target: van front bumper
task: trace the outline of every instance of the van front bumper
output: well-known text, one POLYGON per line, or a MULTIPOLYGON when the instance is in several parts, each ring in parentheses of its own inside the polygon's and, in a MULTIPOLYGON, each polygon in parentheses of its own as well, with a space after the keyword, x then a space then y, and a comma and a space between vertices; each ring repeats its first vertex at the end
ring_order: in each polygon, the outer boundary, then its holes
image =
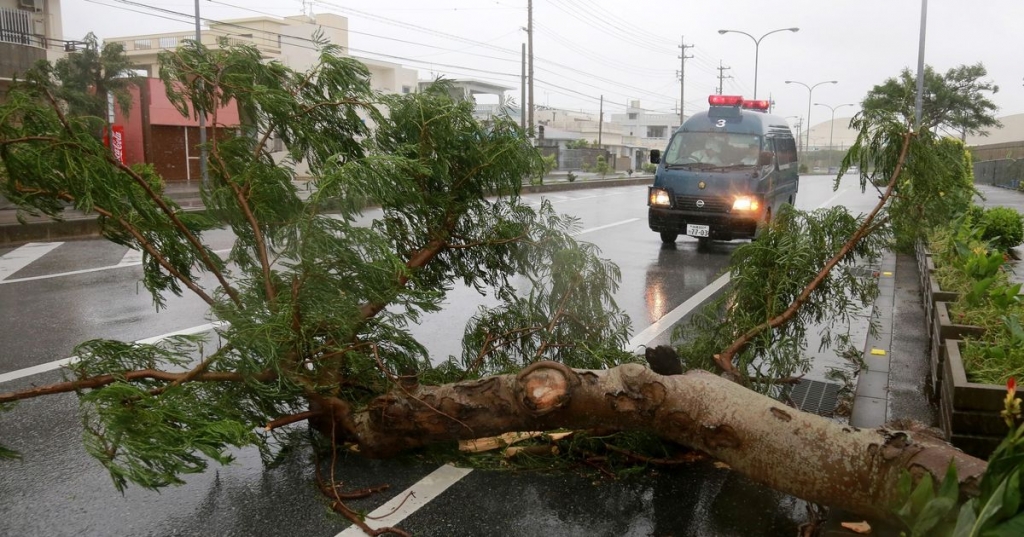
POLYGON ((659 233, 663 232, 685 234, 687 225, 707 225, 711 229, 709 238, 717 240, 727 240, 753 238, 757 229, 759 215, 739 215, 726 213, 710 214, 706 212, 695 212, 672 209, 650 207, 648 216, 650 229, 659 233))

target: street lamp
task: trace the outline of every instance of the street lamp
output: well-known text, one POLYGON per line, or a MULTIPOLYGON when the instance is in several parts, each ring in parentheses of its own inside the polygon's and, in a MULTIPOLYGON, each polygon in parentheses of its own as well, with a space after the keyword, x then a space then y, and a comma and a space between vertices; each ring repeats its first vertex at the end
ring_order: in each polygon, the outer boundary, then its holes
POLYGON ((822 103, 814 103, 814 105, 828 107, 831 111, 830 131, 829 146, 829 167, 831 168, 832 161, 833 143, 834 119, 836 110, 845 106, 856 106, 852 103, 847 103, 834 106, 835 107, 822 103))
POLYGON ((813 89, 822 84, 837 84, 837 80, 826 81, 820 82, 810 86, 804 83, 796 81, 786 80, 785 84, 797 84, 807 88, 809 92, 808 103, 807 125, 806 132, 807 133, 805 145, 805 151, 809 150, 809 137, 811 122, 811 110, 813 89))
POLYGON ((799 31, 799 27, 793 27, 791 28, 783 28, 770 31, 757 38, 750 34, 742 31, 725 29, 718 30, 718 34, 735 33, 746 35, 751 38, 755 44, 755 66, 754 89, 754 99, 757 99, 759 46, 762 39, 771 34, 779 32, 788 31, 795 32, 799 31))
POLYGON ((803 125, 803 117, 795 115, 791 115, 786 117, 787 120, 793 119, 795 120, 797 133, 796 137, 796 141, 798 145, 802 145, 803 133, 802 129, 803 125))

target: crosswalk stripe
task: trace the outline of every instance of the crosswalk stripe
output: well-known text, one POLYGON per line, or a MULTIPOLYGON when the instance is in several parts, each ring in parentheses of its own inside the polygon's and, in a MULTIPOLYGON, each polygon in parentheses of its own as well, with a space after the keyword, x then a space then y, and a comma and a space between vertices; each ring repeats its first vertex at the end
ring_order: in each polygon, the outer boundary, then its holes
POLYGON ((62 245, 64 242, 51 242, 49 243, 28 243, 0 257, 0 281, 4 280, 10 276, 46 254, 62 245))
POLYGON ((140 250, 130 249, 125 253, 122 259, 117 266, 125 266, 141 264, 142 262, 142 253, 140 250))

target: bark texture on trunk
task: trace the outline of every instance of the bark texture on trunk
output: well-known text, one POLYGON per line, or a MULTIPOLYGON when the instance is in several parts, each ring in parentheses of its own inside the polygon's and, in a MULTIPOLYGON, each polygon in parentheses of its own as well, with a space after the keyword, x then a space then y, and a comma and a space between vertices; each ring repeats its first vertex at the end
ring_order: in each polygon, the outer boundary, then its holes
POLYGON ((440 386, 420 386, 379 397, 352 418, 361 452, 371 456, 388 456, 402 450, 444 440, 478 438, 513 431, 591 428, 650 431, 672 441, 704 451, 740 472, 775 489, 816 503, 843 508, 864 516, 891 519, 899 476, 905 468, 917 478, 927 472, 940 482, 950 462, 954 460, 964 491, 975 491, 986 464, 933 437, 916 433, 883 429, 862 430, 799 411, 706 371, 693 371, 683 375, 662 376, 639 364, 627 364, 608 370, 574 370, 553 362, 538 362, 518 373, 440 386))

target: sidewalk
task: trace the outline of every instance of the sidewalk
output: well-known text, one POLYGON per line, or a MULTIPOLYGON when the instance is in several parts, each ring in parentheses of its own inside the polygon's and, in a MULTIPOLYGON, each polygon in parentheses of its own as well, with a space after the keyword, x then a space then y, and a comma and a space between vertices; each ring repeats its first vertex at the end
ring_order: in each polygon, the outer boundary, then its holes
MULTIPOLYGON (((26 225, 19 222, 17 208, 0 197, 0 245, 13 246, 29 242, 78 239, 98 236, 100 231, 96 215, 83 213, 74 209, 66 209, 62 216, 62 221, 56 221, 44 216, 35 217, 25 215, 26 225)), ((595 174, 580 173, 575 181, 569 182, 564 174, 546 177, 543 185, 532 185, 528 182, 524 182, 522 193, 531 193, 573 190, 605 187, 650 184, 654 177, 649 175, 635 174, 631 177, 610 177, 604 180, 595 174)), ((187 211, 202 211, 204 207, 199 192, 199 183, 168 183, 165 188, 166 194, 187 211)), ((302 195, 308 192, 308 182, 294 182, 302 195)))

